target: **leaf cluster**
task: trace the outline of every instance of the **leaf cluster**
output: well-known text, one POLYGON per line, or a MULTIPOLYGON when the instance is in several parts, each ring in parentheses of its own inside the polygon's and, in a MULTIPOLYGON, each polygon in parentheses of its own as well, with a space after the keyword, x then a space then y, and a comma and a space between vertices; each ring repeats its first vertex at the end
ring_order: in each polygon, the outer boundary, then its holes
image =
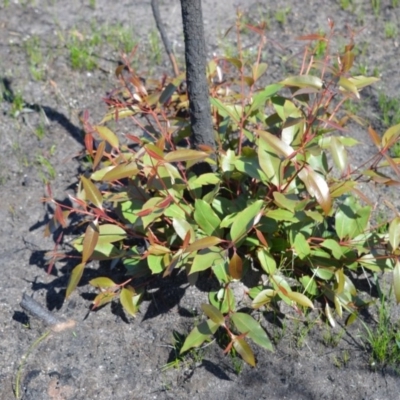
POLYGON ((118 284, 108 278, 98 278, 90 282, 101 290, 93 303, 96 307, 118 298, 127 312, 134 316, 141 294, 135 290, 135 280, 145 275, 170 275, 175 270, 185 270, 190 284, 196 284, 199 274, 207 270, 219 281, 220 290, 210 293, 210 304, 203 304, 202 309, 208 318, 195 327, 186 340, 180 352, 199 346, 220 328, 225 329, 231 339, 227 352, 233 347, 252 366, 256 361, 247 339, 271 351, 272 345, 260 322, 240 309, 231 284, 244 279, 250 272, 258 274, 260 282, 248 290, 248 305, 255 310, 268 308, 284 302, 301 314, 305 308, 314 308, 316 298, 322 302, 323 312, 331 325, 346 312, 352 321, 364 303, 360 300, 352 277, 365 270, 374 272, 393 271, 395 299, 400 302, 400 263, 397 256, 400 239, 400 215, 391 220, 388 233, 378 233, 370 227, 372 206, 359 184, 394 185, 400 183, 384 170, 390 168, 399 177, 399 159, 390 158, 389 150, 400 137, 400 124, 390 128, 381 136, 370 127, 368 132, 377 149, 376 156, 361 166, 354 167, 349 160, 348 149, 359 144, 345 128, 349 120, 358 120, 356 116, 343 112, 341 107, 345 101, 357 101, 363 88, 375 82, 377 78, 351 75, 354 56, 352 38, 341 54, 329 54, 335 29, 332 22, 328 35, 317 34, 301 37, 307 44, 299 74, 267 86, 259 85, 268 66, 261 62, 262 35, 257 60, 249 66, 239 54, 238 58, 215 58, 208 64, 208 76, 216 143, 216 149, 204 147, 193 149, 190 145, 190 125, 184 77, 145 82, 126 63, 117 68, 116 73, 120 86, 107 97, 108 111, 99 125, 92 125, 86 112, 83 118, 86 150, 92 166, 92 172, 81 176, 73 207, 63 210, 58 204, 52 223, 53 228, 66 223, 66 218, 73 213, 83 216, 87 225, 85 233, 74 241, 74 247, 81 253, 81 262, 72 271, 67 290, 67 297, 76 289, 88 260, 109 260, 123 263, 128 280, 118 284), (141 134, 125 134, 125 144, 109 126, 123 119, 131 121, 141 134), (326 42, 325 57, 314 58, 313 43, 326 42), (200 163, 207 166, 207 173, 198 174, 196 166, 200 163))

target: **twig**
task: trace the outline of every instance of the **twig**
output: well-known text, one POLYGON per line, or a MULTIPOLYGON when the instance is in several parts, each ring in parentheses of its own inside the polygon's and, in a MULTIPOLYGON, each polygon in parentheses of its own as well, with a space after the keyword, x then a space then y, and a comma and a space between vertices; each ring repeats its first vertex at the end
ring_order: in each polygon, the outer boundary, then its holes
POLYGON ((22 308, 29 312, 33 316, 44 322, 47 325, 51 327, 54 332, 59 332, 71 328, 75 326, 76 322, 72 320, 66 320, 62 318, 55 315, 46 309, 32 298, 26 294, 23 294, 22 300, 20 304, 22 308))
POLYGON ((156 24, 157 28, 159 32, 166 51, 170 59, 175 76, 179 76, 179 69, 176 62, 175 56, 170 43, 167 36, 163 25, 161 19, 159 8, 158 0, 151 0, 151 5, 153 14, 156 24))
POLYGON ((23 368, 25 364, 26 360, 34 348, 38 346, 50 333, 51 332, 49 329, 48 331, 36 340, 35 341, 29 348, 27 352, 23 356, 20 364, 18 368, 16 377, 15 381, 14 394, 17 399, 21 399, 21 389, 20 384, 22 373, 23 368))

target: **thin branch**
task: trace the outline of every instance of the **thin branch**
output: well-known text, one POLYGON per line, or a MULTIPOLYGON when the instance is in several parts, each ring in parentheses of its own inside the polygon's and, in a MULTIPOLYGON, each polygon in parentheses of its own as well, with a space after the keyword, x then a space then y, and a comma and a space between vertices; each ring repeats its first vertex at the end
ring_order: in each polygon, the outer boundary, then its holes
POLYGON ((176 62, 175 56, 173 51, 169 40, 166 34, 164 26, 161 19, 159 8, 158 0, 151 0, 151 5, 153 14, 156 24, 157 28, 159 32, 166 51, 170 59, 175 76, 179 76, 179 69, 176 62))
POLYGON ((58 332, 71 328, 75 326, 76 322, 72 320, 65 320, 64 318, 56 316, 45 308, 35 300, 31 297, 24 293, 20 306, 29 313, 33 316, 44 322, 46 325, 50 326, 53 331, 58 332))

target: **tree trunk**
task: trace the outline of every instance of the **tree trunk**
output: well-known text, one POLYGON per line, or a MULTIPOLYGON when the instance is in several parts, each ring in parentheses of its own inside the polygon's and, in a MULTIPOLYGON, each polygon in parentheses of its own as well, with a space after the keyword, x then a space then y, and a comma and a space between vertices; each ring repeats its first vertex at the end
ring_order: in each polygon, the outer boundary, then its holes
POLYGON ((191 124, 191 137, 195 148, 202 144, 210 147, 215 148, 215 143, 210 109, 209 90, 206 75, 206 57, 201 0, 181 0, 182 15, 185 46, 186 72, 187 88, 189 100, 189 105, 191 124))

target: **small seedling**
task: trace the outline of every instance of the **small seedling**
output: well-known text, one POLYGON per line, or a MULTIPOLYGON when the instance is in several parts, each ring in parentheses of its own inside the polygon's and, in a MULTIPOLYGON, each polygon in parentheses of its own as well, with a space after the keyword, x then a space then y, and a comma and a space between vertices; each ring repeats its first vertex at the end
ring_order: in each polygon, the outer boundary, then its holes
POLYGON ((34 132, 36 136, 39 140, 42 140, 45 135, 46 131, 45 124, 41 121, 38 126, 34 129, 34 132))
POLYGON ((323 333, 323 340, 325 345, 334 348, 338 346, 345 333, 345 329, 340 330, 338 333, 334 333, 330 328, 323 333))
POLYGON ((56 172, 53 166, 49 160, 45 157, 41 155, 38 155, 36 159, 36 163, 40 166, 41 166, 41 171, 39 171, 39 175, 40 175, 44 183, 46 183, 50 180, 54 180, 56 176, 56 172))
POLYGON ((282 26, 286 24, 287 20, 287 17, 291 11, 291 9, 290 7, 286 7, 286 8, 276 11, 275 15, 275 19, 278 23, 282 25, 282 26))
POLYGON ((83 35, 76 31, 74 31, 69 40, 67 46, 70 56, 71 67, 74 69, 78 69, 90 71, 94 70, 98 66, 93 54, 94 52, 93 44, 90 39, 85 38, 83 35))
POLYGON ((172 348, 173 352, 172 360, 168 363, 161 367, 161 371, 165 371, 171 368, 180 368, 181 364, 192 365, 197 365, 201 363, 204 357, 204 348, 191 349, 183 354, 181 354, 181 351, 187 336, 180 333, 176 331, 173 331, 173 343, 170 347, 172 348))
MULTIPOLYGON (((386 296, 382 293, 376 274, 375 277, 375 281, 378 291, 380 299, 378 310, 378 317, 375 328, 371 328, 362 321, 366 334, 364 337, 365 342, 366 342, 371 353, 370 365, 373 367, 393 366, 397 369, 400 364, 400 329, 399 322, 393 323, 390 316, 390 308, 386 296)), ((389 292, 389 298, 391 294, 391 289, 389 292)))
POLYGON ((345 367, 348 363, 350 359, 350 355, 348 351, 346 350, 344 350, 341 355, 333 357, 333 362, 336 367, 340 369, 340 368, 345 367))
POLYGON ((384 27, 385 35, 386 38, 393 38, 397 37, 398 32, 398 28, 396 24, 392 22, 386 22, 384 27))
POLYGON ((160 65, 162 60, 161 55, 161 48, 159 36, 158 32, 156 30, 152 30, 149 35, 150 51, 151 58, 150 56, 150 58, 155 64, 160 65))
POLYGON ((15 118, 17 118, 23 110, 25 105, 25 102, 20 92, 17 92, 12 99, 11 110, 11 115, 15 118))
POLYGON ((380 109, 380 113, 381 119, 386 128, 392 125, 396 125, 400 123, 400 98, 392 98, 387 95, 383 92, 380 92, 378 99, 378 104, 380 109))
POLYGON ((174 358, 170 362, 161 367, 161 371, 165 371, 171 368, 179 368, 181 364, 182 364, 184 360, 184 356, 180 354, 180 352, 183 346, 186 336, 174 330, 172 333, 173 337, 173 342, 171 346, 167 346, 172 349, 174 353, 172 358, 174 358))
POLYGON ((381 9, 381 0, 371 0, 371 4, 373 9, 373 11, 376 17, 378 17, 380 13, 381 9))
POLYGON ((350 6, 354 7, 353 0, 340 0, 340 6, 343 10, 347 10, 350 6))
POLYGON ((24 48, 27 55, 28 59, 29 70, 33 79, 38 81, 44 79, 45 73, 44 64, 44 60, 42 52, 41 41, 38 36, 33 36, 29 38, 24 42, 24 48))

